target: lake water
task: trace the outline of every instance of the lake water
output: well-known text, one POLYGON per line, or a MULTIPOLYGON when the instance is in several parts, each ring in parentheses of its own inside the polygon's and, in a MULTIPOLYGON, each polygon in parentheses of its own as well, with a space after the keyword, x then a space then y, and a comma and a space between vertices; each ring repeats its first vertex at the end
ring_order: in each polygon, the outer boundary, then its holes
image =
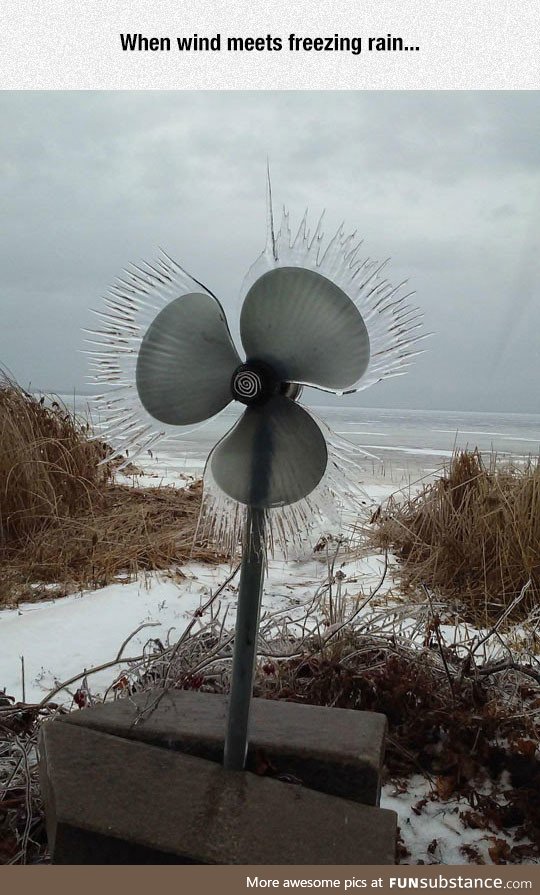
MULTIPOLYGON (((540 414, 464 411, 413 410, 355 407, 349 405, 345 407, 313 407, 314 412, 336 432, 373 454, 389 465, 410 466, 411 462, 419 466, 437 468, 449 457, 455 447, 477 448, 483 452, 496 451, 499 455, 522 459, 540 452, 540 414)), ((195 466, 204 461, 211 449, 233 424, 243 410, 241 405, 233 404, 198 429, 184 436, 181 440, 164 438, 158 448, 159 452, 187 457, 195 466)), ((76 398, 76 407, 79 412, 84 412, 88 399, 76 398)), ((65 404, 73 407, 73 397, 65 397, 65 404)))

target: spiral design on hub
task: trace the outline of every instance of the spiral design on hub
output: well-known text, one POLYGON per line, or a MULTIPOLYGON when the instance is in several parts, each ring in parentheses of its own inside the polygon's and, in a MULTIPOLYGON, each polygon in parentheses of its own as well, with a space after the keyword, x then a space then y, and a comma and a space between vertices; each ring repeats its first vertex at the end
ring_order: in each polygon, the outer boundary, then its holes
POLYGON ((239 399, 254 400, 263 392, 263 383, 262 378, 258 372, 254 370, 241 370, 235 374, 232 385, 233 391, 239 399))

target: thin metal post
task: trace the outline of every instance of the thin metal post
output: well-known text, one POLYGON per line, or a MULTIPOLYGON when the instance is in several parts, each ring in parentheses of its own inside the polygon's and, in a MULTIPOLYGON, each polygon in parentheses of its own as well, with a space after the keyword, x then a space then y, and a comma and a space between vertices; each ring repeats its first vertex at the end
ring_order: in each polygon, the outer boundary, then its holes
POLYGON ((248 507, 244 546, 239 587, 230 697, 228 719, 224 753, 224 767, 229 770, 243 770, 247 753, 249 716, 252 694, 260 611, 265 565, 266 519, 264 510, 248 507))

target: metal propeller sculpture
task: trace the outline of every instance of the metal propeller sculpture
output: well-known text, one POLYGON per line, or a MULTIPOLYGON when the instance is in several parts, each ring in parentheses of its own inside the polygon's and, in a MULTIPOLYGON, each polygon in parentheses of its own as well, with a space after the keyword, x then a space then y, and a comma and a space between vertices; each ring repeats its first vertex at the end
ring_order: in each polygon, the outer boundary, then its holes
POLYGON ((136 445, 137 454, 150 448, 164 433, 184 433, 214 417, 234 400, 246 406, 242 416, 209 454, 204 474, 204 511, 218 537, 228 530, 234 541, 241 531, 242 556, 231 689, 224 757, 225 768, 242 770, 245 762, 259 618, 268 539, 284 542, 330 498, 343 501, 343 491, 354 465, 327 428, 296 402, 305 384, 337 395, 360 390, 381 379, 403 373, 416 351, 420 316, 401 293, 403 284, 395 287, 381 276, 382 264, 358 258, 360 243, 341 229, 325 244, 320 223, 310 236, 305 216, 294 239, 285 210, 279 233, 274 230, 270 188, 268 184, 268 231, 266 248, 247 275, 241 294, 240 334, 246 360, 240 356, 232 340, 223 307, 212 293, 165 254, 152 264, 131 267, 110 289, 102 316, 104 327, 92 335, 94 378, 115 386, 97 399, 107 439, 115 442, 117 456, 136 445))

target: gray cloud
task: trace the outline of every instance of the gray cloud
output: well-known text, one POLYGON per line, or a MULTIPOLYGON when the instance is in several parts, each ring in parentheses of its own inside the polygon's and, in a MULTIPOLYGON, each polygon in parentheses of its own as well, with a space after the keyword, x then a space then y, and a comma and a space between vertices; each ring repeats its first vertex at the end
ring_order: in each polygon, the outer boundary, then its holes
POLYGON ((434 337, 411 373, 347 400, 374 405, 468 409, 538 410, 536 384, 540 371, 538 332, 540 328, 538 229, 540 201, 540 104, 536 93, 418 92, 238 92, 50 93, 1 93, 0 186, 3 225, 0 252, 0 292, 3 312, 0 339, 0 360, 25 384, 65 391, 83 387, 85 374, 81 328, 91 322, 89 310, 126 263, 152 257, 161 245, 220 296, 232 316, 244 273, 263 247, 265 234, 264 186, 266 155, 271 158, 276 205, 285 202, 297 219, 308 205, 315 216, 325 207, 329 231, 343 220, 365 238, 364 248, 369 257, 393 257, 388 275, 395 281, 408 278, 434 337))

